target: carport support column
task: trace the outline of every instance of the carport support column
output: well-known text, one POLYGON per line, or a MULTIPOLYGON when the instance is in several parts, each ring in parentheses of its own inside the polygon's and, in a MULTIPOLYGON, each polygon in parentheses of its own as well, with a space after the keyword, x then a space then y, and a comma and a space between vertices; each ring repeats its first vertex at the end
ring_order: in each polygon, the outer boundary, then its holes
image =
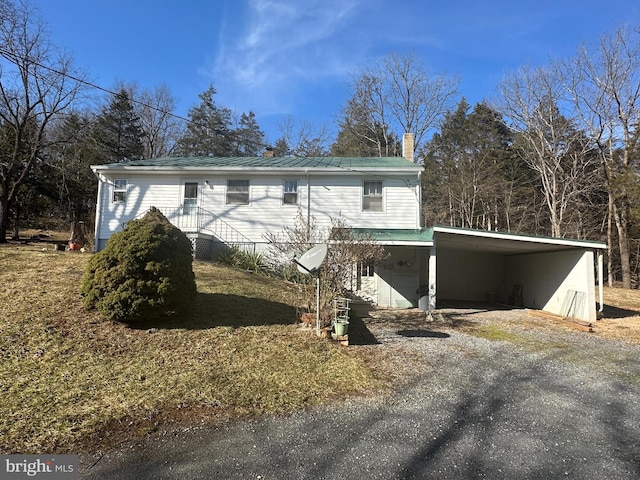
POLYGON ((597 250, 598 260, 598 282, 599 304, 599 313, 601 314, 603 313, 604 305, 603 282, 603 254, 602 250, 597 250))
POLYGON ((429 300, 428 311, 430 312, 436 309, 436 249, 435 245, 430 247, 429 253, 428 272, 428 302, 429 300))

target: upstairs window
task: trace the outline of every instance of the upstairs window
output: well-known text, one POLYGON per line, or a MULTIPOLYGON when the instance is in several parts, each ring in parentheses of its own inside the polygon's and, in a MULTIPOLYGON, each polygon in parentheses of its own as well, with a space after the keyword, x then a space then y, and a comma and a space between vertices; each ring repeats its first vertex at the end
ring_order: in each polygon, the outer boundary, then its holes
POLYGON ((363 185, 363 189, 362 210, 365 211, 381 212, 383 209, 382 181, 365 181, 363 185))
POLYGON ((288 205, 298 205, 298 181, 285 181, 283 188, 283 204, 288 205))
POLYGON ((243 205, 249 204, 249 180, 227 180, 226 204, 243 205))
POLYGON ((127 193, 128 181, 127 179, 114 179, 113 185, 112 198, 112 203, 122 203, 126 202, 127 193))

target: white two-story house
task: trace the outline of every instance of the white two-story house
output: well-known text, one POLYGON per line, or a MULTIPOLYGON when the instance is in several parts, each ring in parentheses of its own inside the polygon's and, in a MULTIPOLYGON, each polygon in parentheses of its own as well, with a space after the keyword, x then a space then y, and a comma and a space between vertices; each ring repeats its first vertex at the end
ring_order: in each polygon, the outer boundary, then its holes
POLYGON ((260 250, 268 246, 264 234, 281 232, 285 227, 292 227, 298 214, 314 218, 321 228, 331 226, 331 218, 340 218, 356 230, 366 232, 384 245, 388 255, 380 265, 358 269, 359 285, 366 286, 366 295, 380 306, 435 308, 437 299, 513 302, 516 288, 516 304, 592 321, 596 318, 594 255, 606 247, 603 243, 527 236, 445 227, 422 228, 421 167, 413 162, 412 137, 403 137, 404 157, 374 158, 227 157, 165 158, 91 166, 99 181, 96 215, 95 248, 101 250, 110 236, 123 228, 130 219, 141 217, 153 205, 190 237, 197 257, 208 257, 222 245, 240 245, 260 250))

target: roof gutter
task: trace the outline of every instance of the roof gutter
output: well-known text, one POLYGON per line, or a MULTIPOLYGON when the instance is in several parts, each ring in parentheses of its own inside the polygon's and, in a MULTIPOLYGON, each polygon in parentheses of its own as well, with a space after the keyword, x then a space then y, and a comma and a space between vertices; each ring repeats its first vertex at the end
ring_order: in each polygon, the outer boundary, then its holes
POLYGON ((163 167, 141 166, 129 166, 114 164, 107 164, 103 165, 92 165, 91 168, 94 172, 113 172, 114 174, 131 173, 178 174, 188 173, 195 174, 201 173, 232 174, 244 173, 274 175, 281 174, 307 174, 312 171, 319 174, 334 175, 343 175, 347 172, 354 174, 361 174, 366 175, 383 173, 392 176, 402 176, 416 171, 416 168, 400 168, 384 167, 372 168, 368 167, 352 168, 347 169, 338 167, 311 168, 307 167, 283 167, 279 168, 267 167, 249 167, 163 167))

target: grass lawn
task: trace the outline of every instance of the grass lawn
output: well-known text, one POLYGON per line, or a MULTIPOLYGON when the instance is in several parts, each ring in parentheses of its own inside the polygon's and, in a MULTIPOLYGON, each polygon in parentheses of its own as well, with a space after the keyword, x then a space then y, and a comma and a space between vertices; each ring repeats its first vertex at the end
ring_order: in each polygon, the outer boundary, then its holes
MULTIPOLYGON (((105 321, 95 312, 84 311, 80 299, 80 283, 90 254, 75 252, 54 252, 51 245, 0 245, 0 453, 29 453, 93 451, 143 436, 166 426, 209 424, 235 416, 281 413, 350 396, 367 394, 389 386, 387 361, 383 350, 347 348, 317 338, 313 332, 298 328, 295 307, 302 297, 294 285, 209 262, 194 262, 199 292, 189 318, 170 318, 154 324, 131 326, 105 321)), ((605 303, 615 315, 596 322, 595 335, 640 343, 640 291, 605 289, 605 303)))
POLYGON ((194 262, 199 292, 193 306, 193 316, 136 328, 102 320, 97 313, 84 311, 79 297, 80 284, 89 255, 78 252, 54 252, 51 246, 0 245, 0 451, 20 453, 73 452, 107 446, 122 439, 144 435, 168 423, 187 422, 190 426, 239 415, 283 412, 369 391, 378 383, 365 361, 347 348, 321 339, 297 326, 295 304, 299 296, 294 285, 205 262, 194 262))

